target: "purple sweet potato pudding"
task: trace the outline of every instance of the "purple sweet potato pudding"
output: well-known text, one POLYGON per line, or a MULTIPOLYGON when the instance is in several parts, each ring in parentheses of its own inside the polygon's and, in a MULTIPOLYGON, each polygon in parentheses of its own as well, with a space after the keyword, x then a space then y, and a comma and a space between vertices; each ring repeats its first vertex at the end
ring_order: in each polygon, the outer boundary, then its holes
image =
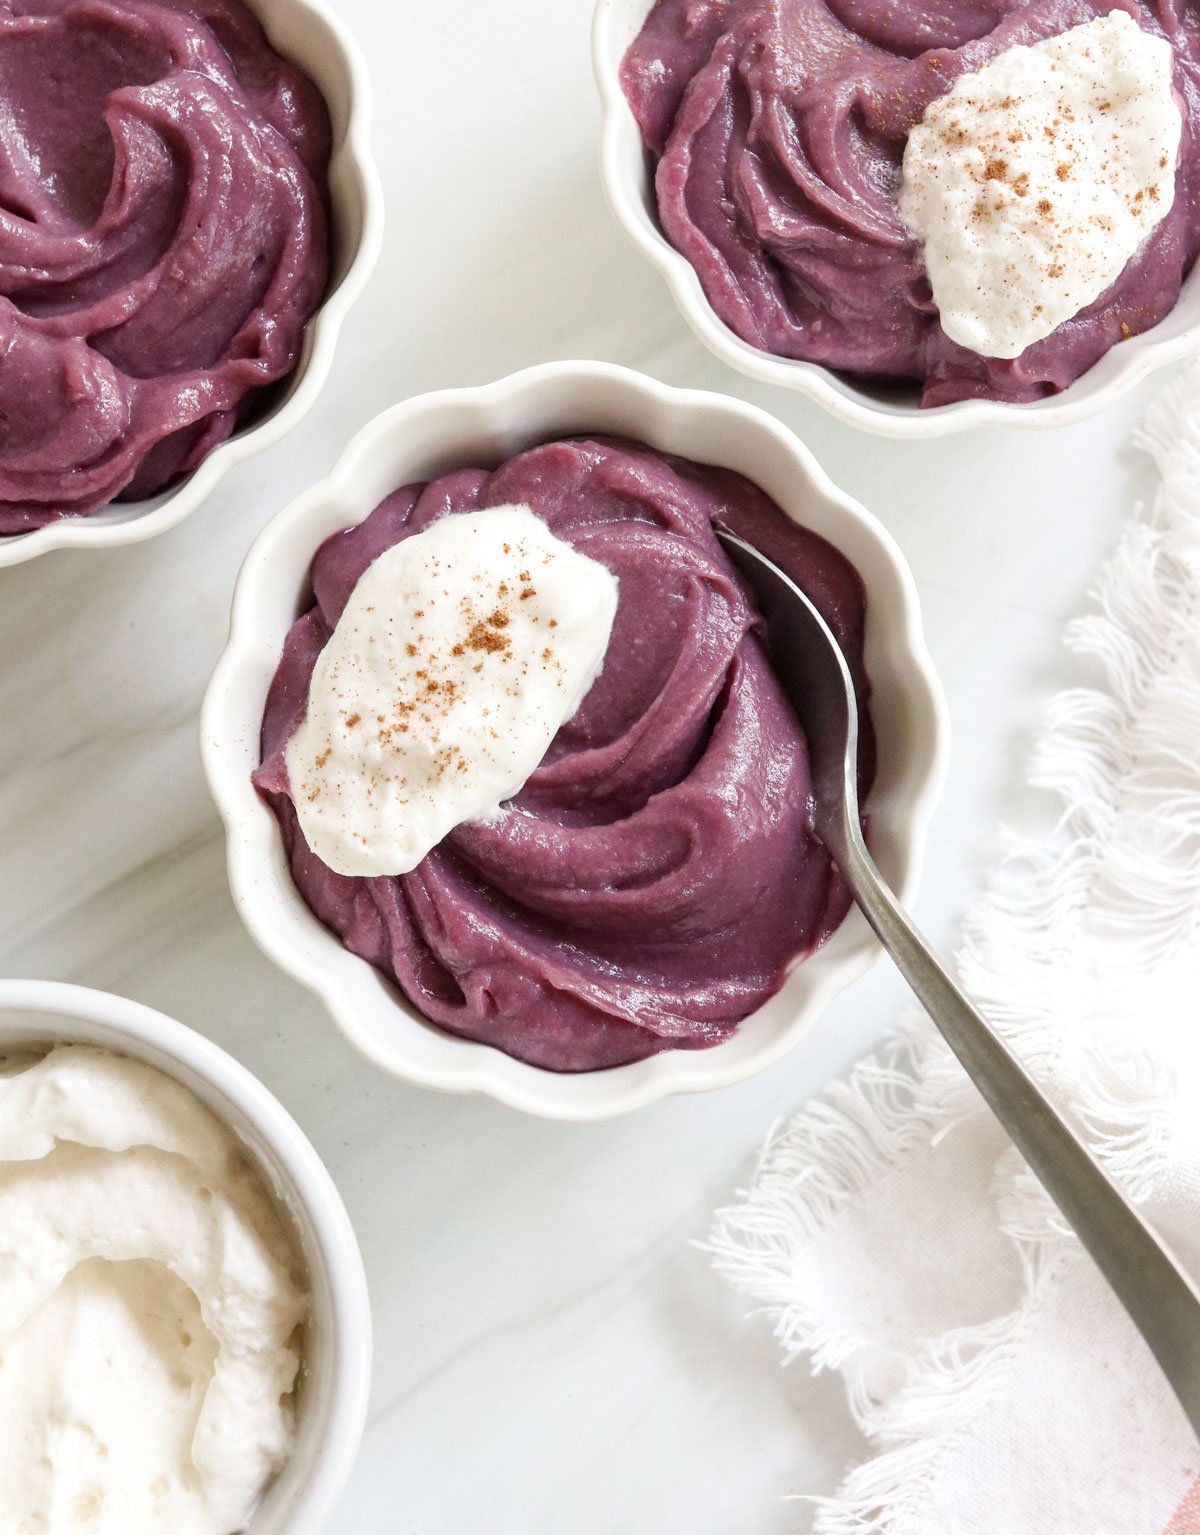
POLYGON ((273 51, 256 19, 235 0, 0 0, 0 535, 22 534, 64 517, 88 515, 115 499, 144 500, 193 469, 242 422, 258 391, 288 374, 297 363, 305 327, 325 293, 328 272, 327 189, 330 131, 326 106, 310 80, 273 51))
MULTIPOLYGON (((849 898, 827 855, 811 834, 810 779, 804 738, 767 658, 761 623, 711 529, 717 517, 768 553, 812 596, 841 640, 864 705, 869 688, 862 664, 865 596, 857 573, 829 543, 795 524, 760 490, 741 476, 612 439, 572 439, 530 449, 491 472, 469 468, 396 491, 360 524, 326 540, 311 565, 314 604, 292 627, 266 703, 256 784, 278 818, 294 881, 310 908, 350 950, 379 968, 421 1013, 451 1034, 485 1042, 536 1066, 569 1073, 611 1067, 667 1050, 713 1047, 780 988, 792 964, 825 941, 845 916, 849 898), (364 571, 385 552, 447 516, 515 505, 530 508, 552 533, 617 576, 619 597, 602 671, 519 794, 493 820, 460 825, 407 875, 368 878, 340 876, 314 855, 302 834, 285 753, 307 710, 314 669, 364 571)), ((874 747, 866 717, 861 785, 874 779, 874 747)))
MULTIPOLYGON (((1154 326, 1173 308, 1200 247, 1200 15, 1189 0, 956 0, 887 4, 853 0, 658 0, 622 63, 622 84, 648 149, 661 231, 694 268, 714 313, 750 346, 785 358, 805 359, 865 380, 919 384, 924 407, 976 397, 1023 403, 1062 390, 1120 341, 1154 326), (908 142, 932 104, 1015 48, 1032 48, 1117 10, 1169 47, 1166 79, 1178 109, 1173 203, 1119 271, 1061 323, 1015 355, 983 354, 946 334, 919 239, 900 212, 908 142)), ((1014 207, 1027 194, 1043 220, 1030 248, 1045 251, 1051 279, 1061 275, 1054 244, 1059 191, 1078 190, 1077 167, 1070 155, 1050 164, 1049 192, 1040 195, 1012 171, 1010 145, 1028 146, 1016 122, 979 160, 977 215, 991 216, 991 189, 1001 185, 1014 207)), ((1103 247, 1109 226, 1099 217, 1073 238, 1086 251, 1103 247)), ((1036 131, 1052 138, 1061 127, 1057 114, 1036 131)), ((1026 254, 1012 263, 1020 282, 1026 254)), ((966 117, 952 129, 973 129, 966 117)))

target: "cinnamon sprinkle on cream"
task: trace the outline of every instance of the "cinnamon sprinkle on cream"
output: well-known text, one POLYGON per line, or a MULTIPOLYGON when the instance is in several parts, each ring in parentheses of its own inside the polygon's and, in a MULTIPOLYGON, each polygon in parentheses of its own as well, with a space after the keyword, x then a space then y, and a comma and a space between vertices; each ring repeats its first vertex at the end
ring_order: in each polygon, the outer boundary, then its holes
POLYGON ((1182 123, 1172 84, 1174 59, 1170 43, 1143 30, 1126 11, 1115 11, 1032 45, 1007 48, 977 71, 964 74, 929 105, 906 145, 899 196, 900 215, 921 248, 942 327, 951 339, 983 356, 1014 359, 1107 291, 1172 205, 1182 123))
POLYGON ((287 767, 302 831, 313 852, 338 874, 371 876, 407 872, 459 824, 496 817, 536 769, 559 728, 575 713, 602 665, 617 606, 617 580, 606 567, 574 550, 523 505, 445 516, 381 554, 363 573, 312 672, 306 716, 287 746, 287 767), (529 576, 535 561, 542 571, 535 586, 529 576))

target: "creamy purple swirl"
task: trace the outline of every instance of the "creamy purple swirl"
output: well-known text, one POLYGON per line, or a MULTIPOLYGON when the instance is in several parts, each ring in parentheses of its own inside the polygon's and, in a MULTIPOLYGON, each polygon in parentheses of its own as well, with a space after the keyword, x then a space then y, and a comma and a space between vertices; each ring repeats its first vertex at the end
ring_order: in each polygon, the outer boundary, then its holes
POLYGON ((327 189, 330 131, 326 106, 310 80, 274 52, 254 16, 235 0, 0 0, 0 535, 24 533, 63 517, 89 514, 115 499, 143 500, 193 469, 242 422, 258 391, 289 374, 298 360, 304 329, 325 293, 328 272, 327 189))
POLYGON ((884 5, 865 0, 659 0, 623 61, 622 82, 653 161, 658 216, 667 239, 690 261, 716 314, 741 338, 760 350, 880 381, 919 381, 926 407, 974 397, 1023 402, 1064 389, 1121 340, 1153 327, 1173 308, 1200 245, 1200 17, 1190 0, 952 0, 884 5), (1110 288, 1092 304, 1012 360, 980 356, 954 342, 942 331, 917 244, 899 217, 897 195, 905 142, 930 101, 1013 45, 1033 44, 1116 9, 1126 9, 1144 30, 1169 41, 1175 56, 1175 85, 1184 117, 1174 207, 1110 288))
MULTIPOLYGON (((846 914, 848 895, 811 830, 810 780, 804 738, 768 661, 759 619, 711 530, 717 516, 776 558, 816 601, 846 648, 864 702, 868 693, 862 658, 865 600, 858 574, 830 544, 793 523, 755 486, 737 474, 662 455, 631 442, 580 438, 537 447, 491 471, 467 469, 397 491, 361 524, 326 541, 312 562, 313 605, 292 628, 266 704, 257 786, 277 814, 295 882, 314 913, 354 952, 376 965, 425 1016, 452 1033, 491 1044, 524 1061, 563 1072, 604 1068, 668 1050, 717 1045, 779 988, 793 962, 823 942, 846 914), (444 516, 513 503, 530 507, 555 534, 617 575, 620 599, 603 671, 520 794, 494 822, 461 825, 408 875, 368 878, 338 876, 312 853, 300 833, 285 762, 286 745, 304 716, 314 666, 359 578, 377 555, 444 516)), ((861 765, 864 790, 874 775, 869 726, 861 765)))

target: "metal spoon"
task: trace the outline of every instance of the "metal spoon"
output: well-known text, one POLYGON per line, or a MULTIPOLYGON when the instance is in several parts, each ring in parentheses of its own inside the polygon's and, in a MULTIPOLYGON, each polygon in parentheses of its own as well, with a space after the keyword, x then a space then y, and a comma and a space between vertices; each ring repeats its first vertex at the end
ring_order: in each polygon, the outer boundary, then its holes
POLYGON ((773 665, 808 739, 814 794, 814 830, 839 867, 861 911, 980 1092, 1078 1236, 1155 1355, 1195 1432, 1200 1436, 1200 1294, 1171 1251, 1126 1198, 1000 1036, 968 1000, 921 935, 877 869, 863 839, 857 787, 858 712, 853 682, 838 642, 807 596, 767 557, 719 523, 714 528, 729 557, 748 583, 767 622, 773 665))

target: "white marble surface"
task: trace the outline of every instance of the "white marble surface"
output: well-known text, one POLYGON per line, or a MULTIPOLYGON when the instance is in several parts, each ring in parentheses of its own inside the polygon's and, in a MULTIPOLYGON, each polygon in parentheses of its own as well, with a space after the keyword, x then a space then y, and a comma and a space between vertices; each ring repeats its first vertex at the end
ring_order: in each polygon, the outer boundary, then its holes
POLYGON ((572 1535, 804 1531, 809 1514, 786 1494, 829 1489, 860 1448, 834 1380, 780 1369, 770 1342, 690 1245, 734 1186, 768 1125, 856 1058, 904 1005, 903 989, 883 965, 843 998, 792 1057, 760 1079, 720 1095, 671 1102, 609 1126, 539 1124, 481 1100, 440 1098, 385 1080, 350 1052, 312 999, 260 956, 240 926, 226 890, 220 829, 200 776, 195 715, 205 680, 221 645, 232 582, 252 534, 293 495, 326 471, 352 432, 392 401, 434 387, 483 381, 547 357, 599 357, 633 365, 673 383, 724 389, 771 408, 808 441, 836 479, 878 513, 907 551, 923 594, 932 650, 946 683, 955 736, 951 781, 934 828, 919 916, 946 943, 996 855, 999 822, 1022 812, 1020 784, 1040 700, 1068 674, 1058 642, 1148 471, 1127 440, 1156 383, 1104 418, 1060 434, 981 433, 919 447, 865 439, 805 404, 727 373, 691 338, 659 282, 610 224, 594 170, 597 113, 588 57, 589 0, 339 0, 366 51, 377 82, 376 144, 391 208, 384 257, 367 296, 347 327, 325 399, 293 440, 237 472, 189 523, 151 544, 107 554, 62 553, 0 575, 0 973, 72 980, 122 992, 176 1015, 237 1053, 294 1111, 337 1176, 360 1235, 375 1299, 377 1352, 372 1424, 332 1535, 568 1532, 572 1535))

